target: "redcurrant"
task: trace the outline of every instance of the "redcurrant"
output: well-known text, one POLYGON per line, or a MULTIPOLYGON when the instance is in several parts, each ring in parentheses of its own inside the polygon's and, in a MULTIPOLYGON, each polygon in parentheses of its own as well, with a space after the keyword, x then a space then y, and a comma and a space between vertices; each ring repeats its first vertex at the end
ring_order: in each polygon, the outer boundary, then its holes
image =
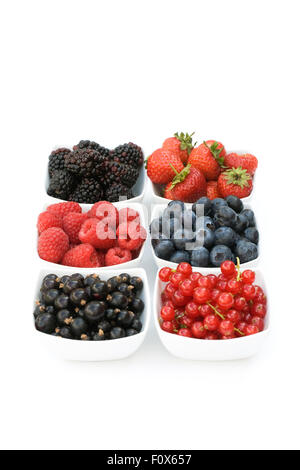
POLYGON ((263 331, 264 329, 264 320, 261 318, 257 316, 253 316, 251 320, 251 324, 257 326, 257 328, 260 330, 258 331, 263 331))
POLYGON ((257 316, 261 318, 263 318, 266 316, 267 310, 266 305, 262 303, 255 302, 252 306, 251 308, 251 312, 253 316, 257 316))
POLYGON ((162 330, 166 331, 164 332, 173 333, 174 331, 174 327, 172 322, 168 321, 164 321, 161 325, 162 330))
POLYGON ((220 294, 217 300, 217 303, 222 309, 227 310, 231 308, 234 304, 234 298, 232 294, 227 292, 224 292, 220 294))
POLYGON ((235 298, 234 303, 234 308, 240 311, 241 311, 247 306, 247 302, 245 298, 243 296, 239 295, 238 294, 235 298))
POLYGON ((159 272, 159 277, 162 282, 168 282, 172 273, 172 269, 168 267, 163 267, 159 272))
POLYGON ((226 289, 227 291, 232 293, 233 294, 237 294, 241 292, 241 283, 235 279, 229 279, 227 283, 227 287, 226 289))
POLYGON ((182 328, 178 331, 178 335, 186 337, 188 337, 192 338, 193 335, 192 335, 191 331, 187 328, 182 328))
POLYGON ((253 284, 253 283, 255 280, 255 272, 254 272, 251 270, 244 270, 241 275, 241 279, 244 284, 253 284))
POLYGON ((210 279, 206 276, 201 277, 198 281, 198 286, 200 287, 211 288, 211 283, 210 279))
POLYGON ((256 294, 256 290, 254 286, 251 284, 244 284, 242 291, 242 293, 246 300, 253 300, 256 294))
POLYGON ((205 317, 204 321, 204 325, 205 329, 209 331, 213 331, 218 330, 219 324, 220 322, 218 318, 214 315, 209 315, 205 317))
POLYGON ((174 319, 175 317, 175 311, 173 307, 165 306, 163 306, 160 313, 161 317, 164 321, 170 321, 174 319))
POLYGON ((254 325, 250 324, 245 327, 245 333, 247 336, 255 334, 257 334, 259 331, 258 327, 254 325))
POLYGON ((196 303, 201 304, 205 303, 210 299, 211 295, 211 290, 207 288, 203 287, 199 287, 195 289, 193 294, 193 298, 196 303))
POLYGON ((182 274, 187 277, 191 275, 192 271, 192 267, 189 263, 185 262, 183 262, 178 265, 176 270, 177 272, 182 274))
POLYGON ((236 271, 236 269, 235 265, 232 261, 228 260, 225 260, 221 265, 221 271, 226 277, 230 277, 234 275, 236 271))
POLYGON ((192 301, 185 305, 185 312, 187 316, 194 319, 195 318, 199 317, 200 315, 199 305, 192 301))
POLYGON ((230 310, 226 312, 226 319, 229 320, 235 325, 240 321, 241 317, 240 313, 236 310, 234 309, 230 309, 230 310))
POLYGON ((193 295, 194 288, 193 283, 190 279, 186 279, 182 281, 183 282, 179 285, 179 289, 181 293, 185 296, 190 297, 193 295))
POLYGON ((199 339, 201 339, 205 337, 206 333, 203 322, 199 321, 195 322, 194 322, 191 329, 193 336, 199 339))
POLYGON ((172 273, 170 277, 170 281, 174 287, 175 285, 176 289, 183 281, 185 278, 186 277, 182 274, 177 272, 173 273, 172 273))
POLYGON ((184 306, 188 303, 189 299, 189 298, 183 295, 180 290, 176 290, 172 298, 172 302, 173 302, 175 306, 179 307, 184 306))

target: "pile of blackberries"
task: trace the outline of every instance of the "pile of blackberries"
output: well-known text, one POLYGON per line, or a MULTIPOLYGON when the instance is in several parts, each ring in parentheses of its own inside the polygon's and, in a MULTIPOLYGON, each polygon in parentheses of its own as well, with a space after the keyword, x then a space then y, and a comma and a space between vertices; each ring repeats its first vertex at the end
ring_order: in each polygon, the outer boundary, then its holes
POLYGON ((254 214, 251 209, 245 209, 241 200, 235 196, 229 196, 225 199, 217 198, 211 201, 206 196, 200 199, 189 209, 180 201, 171 201, 160 217, 153 220, 150 226, 151 239, 156 256, 162 259, 176 263, 187 262, 196 267, 218 267, 226 260, 231 260, 236 263, 237 256, 242 264, 258 258, 258 249, 259 235, 256 225, 254 214))
POLYGON ((98 341, 123 338, 137 334, 142 330, 141 316, 144 309, 144 303, 139 295, 143 288, 143 282, 141 278, 124 273, 104 281, 96 274, 85 277, 79 274, 66 275, 60 278, 54 274, 48 274, 43 280, 40 291, 40 298, 36 303, 36 307, 34 313, 36 329, 41 332, 55 336, 69 339, 98 341))

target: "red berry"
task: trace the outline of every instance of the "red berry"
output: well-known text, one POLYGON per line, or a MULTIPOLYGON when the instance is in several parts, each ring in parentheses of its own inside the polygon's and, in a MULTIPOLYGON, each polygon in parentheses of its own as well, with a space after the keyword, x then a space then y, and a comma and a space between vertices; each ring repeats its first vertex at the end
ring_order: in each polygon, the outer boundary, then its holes
POLYGON ((198 281, 198 285, 199 287, 212 288, 210 279, 206 276, 202 276, 198 281))
POLYGON ((63 218, 63 228, 65 232, 69 236, 70 242, 70 243, 75 244, 80 244, 79 233, 84 222, 87 220, 88 216, 86 213, 78 213, 74 212, 66 214, 63 218))
POLYGON ((197 272, 193 272, 189 277, 189 278, 193 283, 193 284, 195 288, 198 284, 198 280, 202 277, 202 274, 197 272))
POLYGON ((254 286, 251 284, 244 284, 242 291, 242 295, 244 296, 246 300, 252 300, 254 299, 256 294, 256 290, 254 286))
POLYGON ((172 269, 168 267, 163 267, 159 272, 159 277, 162 282, 168 282, 172 273, 172 269))
POLYGON ((138 250, 143 244, 147 238, 147 234, 145 229, 139 223, 135 221, 130 222, 127 224, 120 224, 116 232, 118 245, 122 248, 131 251, 138 250))
POLYGON ((234 324, 229 320, 222 320, 219 325, 219 333, 223 336, 231 336, 234 332, 234 324))
POLYGON ((206 340, 218 340, 219 338, 218 333, 214 332, 209 332, 205 337, 206 340))
POLYGON ((68 251, 65 255, 62 261, 62 264, 68 266, 84 268, 85 267, 87 268, 92 267, 90 268, 100 267, 99 261, 98 254, 94 247, 89 244, 82 244, 68 251))
POLYGON ((161 318, 165 321, 172 321, 175 317, 175 311, 173 307, 165 306, 163 306, 160 313, 161 318))
POLYGON ((178 265, 176 270, 177 272, 182 274, 187 277, 191 275, 192 273, 192 267, 189 263, 185 262, 183 262, 178 265))
POLYGON ((182 281, 183 282, 179 285, 179 289, 182 294, 187 297, 191 297, 193 295, 194 287, 192 282, 190 279, 186 279, 182 281))
POLYGON ((185 278, 185 276, 183 274, 176 272, 170 276, 170 282, 171 282, 173 286, 178 287, 182 283, 185 278))
POLYGON ((163 306, 166 306, 174 308, 174 307, 173 303, 169 300, 165 302, 164 301, 163 306))
POLYGON ((200 316, 199 305, 192 301, 185 305, 185 312, 187 316, 193 319, 194 319, 200 316))
POLYGON ((219 290, 224 292, 227 291, 227 281, 225 280, 220 280, 222 281, 218 281, 216 286, 219 290))
POLYGON ((252 316, 250 312, 249 313, 245 313, 243 317, 243 318, 246 323, 250 323, 252 319, 252 316))
POLYGON ((226 313, 226 319, 229 320, 235 325, 241 320, 241 316, 239 312, 237 310, 233 309, 232 309, 227 312, 226 313))
POLYGON ((81 207, 78 203, 74 202, 61 202, 63 203, 59 203, 51 205, 46 210, 61 217, 63 217, 68 213, 73 212, 82 213, 82 211, 81 207))
POLYGON ((164 293, 167 299, 171 300, 173 296, 176 291, 176 287, 175 287, 170 283, 168 283, 164 291, 164 293))
POLYGON ((135 220, 139 222, 140 218, 139 213, 136 211, 130 208, 123 208, 119 210, 119 224, 131 222, 131 221, 135 220))
POLYGON ((188 303, 189 299, 189 298, 182 294, 180 290, 176 290, 172 298, 172 303, 173 301, 174 305, 179 307, 184 306, 188 303))
POLYGON ((253 316, 257 316, 261 318, 265 318, 267 311, 266 305, 262 303, 256 302, 252 305, 251 309, 251 313, 253 316))
POLYGON ((241 289, 241 283, 235 279, 231 279, 227 281, 227 286, 226 290, 231 293, 234 294, 240 293, 241 289))
MULTIPOLYGON (((245 334, 245 330, 247 326, 247 323, 242 321, 243 322, 239 322, 236 326, 237 330, 238 330, 242 333, 245 334)), ((240 336, 243 336, 238 333, 238 332, 236 333, 240 336)))
POLYGON ((212 274, 210 274, 206 277, 208 277, 210 281, 210 288, 214 288, 216 286, 217 282, 217 280, 218 280, 216 275, 212 274))
POLYGON ((37 225, 39 235, 44 231, 48 229, 49 228, 54 227, 63 228, 62 217, 48 211, 45 211, 39 215, 37 225))
POLYGON ((60 228, 52 227, 44 231, 43 231, 39 238, 38 243, 38 253, 41 259, 49 262, 56 263, 60 263, 65 254, 69 248, 69 238, 67 234, 60 228))
POLYGON ((86 243, 90 244, 96 248, 104 250, 107 250, 115 245, 115 233, 112 228, 107 225, 96 218, 90 218, 84 222, 80 230, 79 234, 79 238, 82 243, 86 243))
POLYGON ((116 247, 108 250, 105 256, 105 262, 106 266, 110 266, 124 263, 128 262, 132 260, 132 255, 130 251, 129 250, 121 249, 120 247, 116 247))
POLYGON ((255 280, 255 272, 251 270, 244 270, 241 275, 241 279, 244 284, 252 284, 255 280))
POLYGON ((194 322, 191 328, 192 335, 196 338, 200 339, 204 338, 206 334, 206 330, 204 327, 204 326, 203 322, 199 321, 195 322, 194 322))
POLYGON ((259 330, 257 326, 253 325, 247 325, 245 328, 245 332, 246 336, 247 336, 259 333, 259 330))
POLYGON ((221 293, 221 290, 215 288, 215 290, 214 288, 211 292, 211 299, 215 302, 216 302, 218 298, 221 293))
POLYGON ((193 335, 192 335, 191 331, 187 328, 183 328, 178 331, 178 335, 186 337, 188 337, 192 338, 193 335))
POLYGON ((185 315, 180 318, 179 319, 179 324, 181 327, 185 327, 191 329, 192 326, 194 322, 194 320, 185 315))
POLYGON ((193 298, 196 303, 201 304, 205 303, 210 299, 211 295, 211 290, 204 287, 199 287, 195 289, 193 294, 193 298))
POLYGON ((222 309, 227 310, 231 308, 234 304, 234 298, 232 294, 227 292, 224 292, 220 294, 217 300, 217 303, 222 309))
POLYGON ((162 330, 166 331, 164 332, 173 333, 174 331, 174 327, 172 322, 168 321, 164 321, 161 325, 162 330))
POLYGON ((239 295, 238 294, 235 298, 234 303, 234 308, 240 311, 241 311, 247 306, 247 302, 245 298, 243 296, 239 295))
POLYGON ((264 320, 261 318, 257 316, 253 316, 251 320, 251 324, 257 326, 257 328, 260 330, 258 331, 263 331, 264 329, 264 320))
POLYGON ((229 260, 227 260, 223 262, 220 267, 222 274, 224 274, 224 276, 229 277, 233 276, 235 274, 236 270, 235 264, 231 261, 229 260))
POLYGON ((266 303, 267 301, 267 299, 262 288, 259 286, 255 285, 254 288, 255 286, 256 293, 255 297, 255 301, 262 303, 266 303))
POLYGON ((221 338, 223 340, 227 340, 236 338, 236 336, 234 332, 232 334, 226 335, 222 335, 221 338))
POLYGON ((101 221, 107 225, 111 226, 115 231, 119 224, 119 213, 116 207, 111 203, 107 201, 100 201, 93 205, 91 209, 88 213, 89 218, 97 218, 101 221))
POLYGON ((207 304, 203 304, 199 307, 198 308, 198 315, 202 316, 203 318, 209 315, 213 314, 213 309, 207 304))
POLYGON ((205 317, 204 321, 204 325, 205 329, 209 331, 213 331, 218 330, 218 329, 220 322, 218 318, 214 315, 209 315, 205 317))

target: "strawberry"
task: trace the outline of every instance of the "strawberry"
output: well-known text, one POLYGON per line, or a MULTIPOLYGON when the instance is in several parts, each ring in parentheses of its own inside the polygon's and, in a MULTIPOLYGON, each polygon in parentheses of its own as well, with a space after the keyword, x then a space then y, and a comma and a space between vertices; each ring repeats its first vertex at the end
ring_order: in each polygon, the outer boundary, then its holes
POLYGON ((236 168, 241 167, 246 170, 250 175, 254 175, 258 165, 258 161, 256 157, 250 154, 246 154, 240 155, 236 153, 231 153, 227 155, 226 154, 224 161, 226 166, 230 168, 236 168))
POLYGON ((189 158, 187 162, 199 170, 202 171, 207 180, 216 180, 221 172, 221 169, 224 165, 224 159, 226 152, 224 147, 221 143, 214 141, 210 140, 204 142, 200 145, 192 150, 189 158))
POLYGON ((188 160, 190 154, 194 146, 192 141, 192 137, 194 133, 190 134, 181 132, 182 133, 175 133, 173 137, 167 138, 164 142, 162 148, 165 150, 169 151, 180 158, 183 163, 186 164, 188 160))
POLYGON ((164 197, 167 199, 173 200, 173 197, 171 188, 172 186, 172 182, 170 182, 165 188, 164 193, 164 197))
POLYGON ((147 161, 147 173, 150 179, 153 183, 162 184, 166 184, 172 181, 174 176, 174 172, 173 168, 178 172, 182 171, 184 167, 182 162, 178 156, 173 154, 170 152, 163 149, 159 149, 154 152, 150 156, 147 161))
POLYGON ((179 200, 183 202, 192 203, 196 202, 199 198, 206 195, 206 181, 203 173, 195 168, 188 164, 180 173, 176 172, 176 174, 168 191, 170 191, 172 196, 172 200, 179 200))
POLYGON ((211 200, 215 199, 220 197, 218 189, 218 182, 216 181, 208 181, 207 184, 207 197, 211 200))
POLYGON ((249 196, 251 194, 253 186, 252 178, 246 170, 241 167, 226 170, 219 176, 218 183, 218 189, 221 197, 225 198, 230 195, 233 195, 242 198, 249 196))

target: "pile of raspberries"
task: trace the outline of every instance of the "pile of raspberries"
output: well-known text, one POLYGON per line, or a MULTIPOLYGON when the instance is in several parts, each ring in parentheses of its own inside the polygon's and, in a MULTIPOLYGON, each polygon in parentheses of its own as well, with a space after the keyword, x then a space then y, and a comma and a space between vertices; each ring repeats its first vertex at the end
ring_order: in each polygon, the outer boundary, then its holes
POLYGON ((139 213, 130 208, 123 208, 119 210, 112 204, 106 201, 101 201, 93 205, 89 212, 83 213, 80 205, 75 202, 67 202, 50 205, 47 210, 39 215, 37 225, 39 237, 38 242, 38 253, 41 259, 50 262, 72 267, 93 268, 116 265, 127 262, 138 257, 142 246, 147 236, 145 228, 141 226, 139 213))

